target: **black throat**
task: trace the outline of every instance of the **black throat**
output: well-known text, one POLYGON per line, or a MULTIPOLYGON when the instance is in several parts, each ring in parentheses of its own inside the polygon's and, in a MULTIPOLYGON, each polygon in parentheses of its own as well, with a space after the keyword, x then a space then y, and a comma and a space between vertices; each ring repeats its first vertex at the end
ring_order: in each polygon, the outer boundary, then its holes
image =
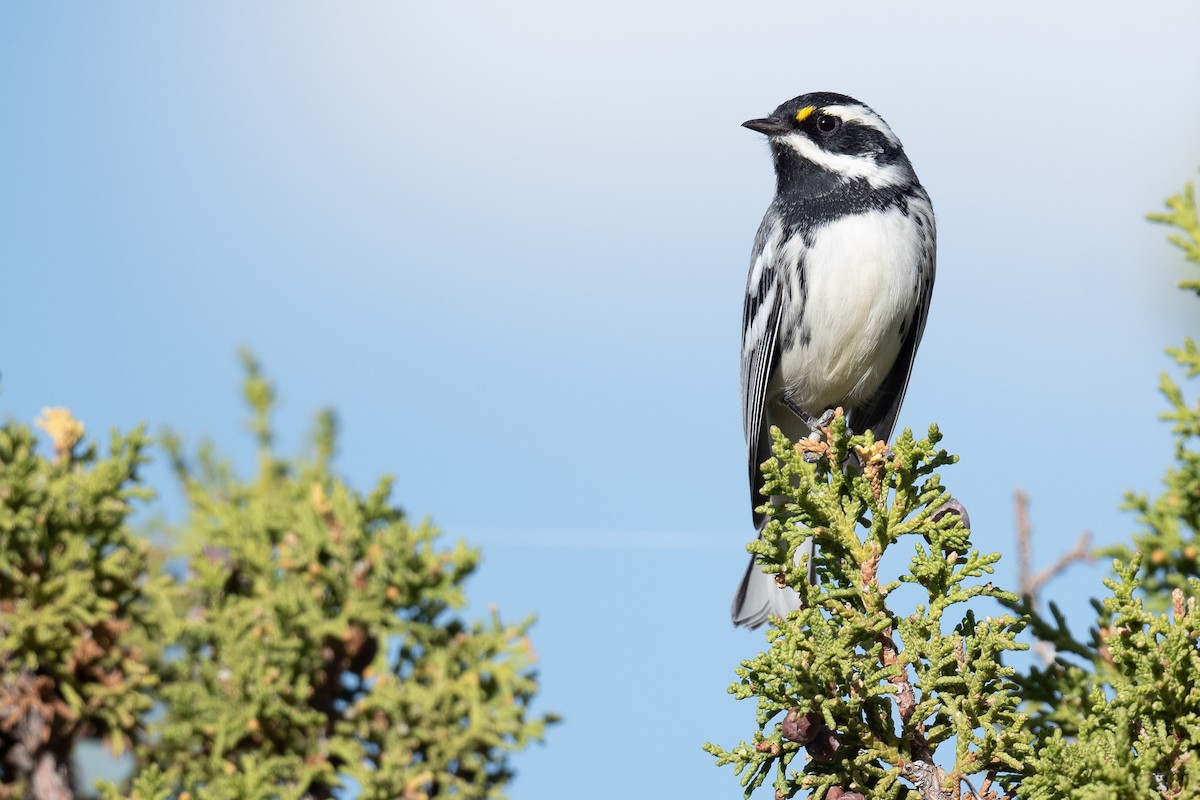
POLYGON ((861 213, 873 209, 885 209, 898 205, 907 210, 906 197, 913 192, 913 184, 875 188, 864 178, 845 178, 839 174, 800 157, 793 149, 785 145, 771 142, 777 180, 775 203, 785 219, 802 225, 824 222, 849 214, 861 213))

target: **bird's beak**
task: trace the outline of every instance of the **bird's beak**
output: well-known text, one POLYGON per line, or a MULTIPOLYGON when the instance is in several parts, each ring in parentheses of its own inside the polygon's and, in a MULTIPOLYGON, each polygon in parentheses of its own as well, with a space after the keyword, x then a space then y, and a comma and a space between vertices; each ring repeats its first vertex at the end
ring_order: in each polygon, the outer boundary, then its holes
POLYGON ((788 132, 790 128, 786 123, 779 119, 774 117, 768 117, 766 118, 749 120, 743 123, 742 126, 754 131, 770 136, 781 135, 788 132))

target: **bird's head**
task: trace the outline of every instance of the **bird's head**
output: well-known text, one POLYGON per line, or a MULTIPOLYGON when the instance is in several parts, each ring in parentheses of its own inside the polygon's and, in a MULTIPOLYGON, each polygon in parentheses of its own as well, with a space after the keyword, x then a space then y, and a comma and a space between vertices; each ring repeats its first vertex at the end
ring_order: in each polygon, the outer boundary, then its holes
POLYGON ((863 179, 874 189, 905 185, 915 181, 915 175, 898 139, 884 120, 869 107, 848 96, 829 92, 806 94, 785 102, 767 117, 746 121, 743 126, 769 137, 781 182, 788 175, 812 174, 812 166, 843 183, 863 179))

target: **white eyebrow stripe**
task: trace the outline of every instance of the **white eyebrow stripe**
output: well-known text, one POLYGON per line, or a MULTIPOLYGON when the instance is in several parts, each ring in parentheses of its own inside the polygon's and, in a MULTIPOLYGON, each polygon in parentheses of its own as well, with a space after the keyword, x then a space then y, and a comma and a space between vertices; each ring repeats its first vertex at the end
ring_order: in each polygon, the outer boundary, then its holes
POLYGON ((884 121, 870 109, 864 106, 852 105, 831 105, 820 108, 819 112, 839 117, 845 123, 852 122, 870 127, 880 132, 895 146, 900 146, 899 140, 884 121))

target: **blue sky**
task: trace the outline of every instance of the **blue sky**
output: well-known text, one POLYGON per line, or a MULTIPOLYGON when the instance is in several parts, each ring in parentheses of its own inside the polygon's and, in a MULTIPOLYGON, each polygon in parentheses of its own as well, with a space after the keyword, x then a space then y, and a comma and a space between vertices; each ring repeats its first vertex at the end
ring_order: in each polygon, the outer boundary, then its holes
MULTIPOLYGON (((900 135, 939 215, 939 270, 931 314, 900 423, 922 430, 936 420, 962 461, 944 479, 970 510, 979 546, 1012 552, 1012 490, 1030 492, 1038 557, 1047 561, 1087 529, 1103 544, 1127 537, 1134 523, 1117 509, 1123 489, 1153 490, 1172 450, 1156 388, 1164 346, 1195 332, 1196 303, 1172 287, 1187 267, 1144 216, 1200 167, 1199 6, 1193 3, 932 4, 535 2, 500 3, 6 4, 0 11, 0 263, 5 287, 0 322, 0 414, 30 421, 44 405, 68 405, 95 433, 143 422, 212 437, 249 466, 235 348, 255 349, 284 395, 279 421, 285 445, 298 444, 315 407, 335 404, 345 427, 339 467, 360 487, 393 472, 404 507, 483 547, 486 563, 468 588, 479 608, 493 601, 512 619, 535 610, 545 704, 567 717, 544 745, 518 757, 513 797, 736 796, 736 781, 698 748, 705 739, 730 744, 752 733, 753 708, 724 694, 738 660, 758 651, 762 635, 730 630, 726 616, 749 536, 737 379, 741 303, 750 243, 774 184, 764 142, 738 125, 807 90, 844 91, 874 106, 900 135)), ((1077 569, 1049 590, 1077 611, 1097 585, 1097 572, 1077 569)), ((151 473, 172 503, 164 467, 151 473)))

